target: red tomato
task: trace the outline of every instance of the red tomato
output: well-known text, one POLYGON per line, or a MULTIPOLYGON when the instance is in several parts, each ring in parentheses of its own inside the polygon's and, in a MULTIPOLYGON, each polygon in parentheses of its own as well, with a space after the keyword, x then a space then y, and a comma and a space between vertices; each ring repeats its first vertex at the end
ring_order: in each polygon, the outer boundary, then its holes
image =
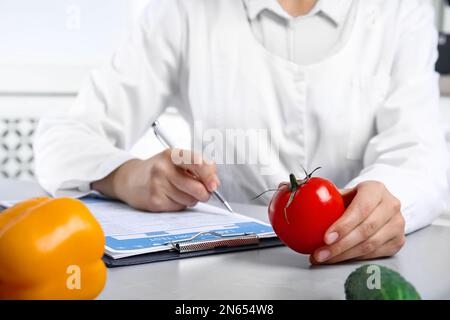
POLYGON ((274 195, 269 206, 269 218, 275 232, 282 242, 295 251, 305 254, 311 254, 318 248, 324 245, 324 236, 326 231, 343 213, 345 209, 343 199, 338 189, 328 180, 321 178, 307 176, 304 180, 298 182, 292 174, 291 177, 291 183, 282 186, 274 195), (290 204, 288 205, 289 199, 292 193, 295 193, 290 204), (293 182, 297 187, 292 188, 293 182))

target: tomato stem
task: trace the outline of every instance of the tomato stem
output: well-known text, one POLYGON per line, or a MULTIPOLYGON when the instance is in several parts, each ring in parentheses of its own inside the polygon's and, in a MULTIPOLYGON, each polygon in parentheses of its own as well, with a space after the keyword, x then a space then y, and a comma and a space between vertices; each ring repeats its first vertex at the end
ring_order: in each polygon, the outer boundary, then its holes
POLYGON ((295 192, 297 190, 298 186, 299 186, 296 178, 294 174, 292 172, 289 177, 290 179, 290 186, 289 190, 292 192, 295 192))
POLYGON ((258 195, 254 197, 251 199, 250 199, 251 201, 255 200, 259 198, 263 195, 269 192, 274 192, 279 190, 279 188, 275 189, 270 189, 266 190, 258 195))
POLYGON ((317 170, 321 169, 321 167, 318 167, 315 169, 310 173, 309 174, 303 166, 302 167, 302 168, 305 174, 305 178, 299 183, 293 173, 291 173, 289 177, 290 179, 290 183, 289 190, 291 193, 288 201, 285 207, 284 208, 284 214, 287 224, 289 224, 289 221, 287 215, 287 210, 293 201, 297 192, 299 188, 306 184, 312 176, 317 170))
POLYGON ((318 167, 314 169, 311 173, 307 174, 306 173, 306 178, 309 179, 311 178, 314 173, 322 168, 323 167, 318 167))
MULTIPOLYGON (((315 168, 312 172, 308 173, 305 168, 301 166, 305 174, 305 178, 299 182, 293 173, 292 172, 289 176, 290 182, 289 186, 290 196, 286 205, 284 208, 284 214, 286 222, 289 224, 289 221, 287 215, 287 210, 293 201, 297 192, 301 187, 307 183, 312 176, 317 170, 321 169, 321 167, 319 167, 315 168)), ((250 200, 255 200, 263 195, 268 192, 278 191, 281 189, 279 188, 275 189, 270 189, 265 191, 250 200)))

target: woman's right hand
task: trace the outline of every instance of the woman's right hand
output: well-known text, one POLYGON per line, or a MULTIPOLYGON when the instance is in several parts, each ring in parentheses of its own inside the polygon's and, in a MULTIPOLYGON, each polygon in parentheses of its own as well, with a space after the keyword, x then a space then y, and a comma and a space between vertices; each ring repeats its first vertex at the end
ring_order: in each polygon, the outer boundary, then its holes
POLYGON ((174 211, 182 210, 188 207, 194 206, 198 202, 205 202, 209 200, 211 193, 219 187, 220 182, 217 176, 215 164, 204 160, 196 153, 186 150, 176 150, 168 149, 146 160, 130 160, 103 179, 92 183, 92 189, 98 191, 107 196, 120 200, 137 209, 151 212, 174 211), (176 155, 178 161, 173 161, 172 153, 176 155))

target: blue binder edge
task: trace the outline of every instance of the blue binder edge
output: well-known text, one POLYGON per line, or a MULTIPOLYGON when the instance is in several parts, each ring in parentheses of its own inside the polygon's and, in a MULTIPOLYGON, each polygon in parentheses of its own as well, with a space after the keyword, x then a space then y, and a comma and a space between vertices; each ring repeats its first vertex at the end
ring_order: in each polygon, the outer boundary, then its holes
POLYGON ((114 259, 106 255, 103 256, 103 261, 108 268, 112 268, 136 265, 158 262, 167 261, 190 258, 210 255, 253 250, 283 246, 283 243, 277 238, 270 238, 260 239, 260 243, 253 245, 248 245, 236 247, 224 247, 192 252, 180 253, 176 251, 168 251, 144 254, 118 259, 114 259))

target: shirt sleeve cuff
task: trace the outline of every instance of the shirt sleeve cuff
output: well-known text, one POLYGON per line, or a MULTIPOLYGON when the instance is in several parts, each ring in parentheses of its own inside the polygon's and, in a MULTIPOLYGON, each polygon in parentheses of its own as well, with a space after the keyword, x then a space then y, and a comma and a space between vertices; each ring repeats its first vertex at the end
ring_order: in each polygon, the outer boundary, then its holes
POLYGON ((101 195, 98 191, 92 190, 91 186, 92 182, 100 180, 104 178, 119 167, 128 161, 137 158, 126 152, 119 152, 105 161, 93 172, 93 173, 84 179, 72 179, 64 182, 60 185, 50 189, 50 194, 55 197, 64 197, 79 198, 84 197, 90 195, 101 195))
POLYGON ((437 217, 443 213, 447 207, 446 197, 441 194, 436 186, 430 186, 423 177, 416 177, 406 172, 399 172, 399 168, 386 167, 380 168, 374 167, 368 170, 364 171, 357 177, 350 181, 345 188, 352 188, 365 181, 378 181, 383 183, 391 194, 401 201, 401 210, 406 222, 405 233, 407 234, 427 226, 433 222, 437 217))

